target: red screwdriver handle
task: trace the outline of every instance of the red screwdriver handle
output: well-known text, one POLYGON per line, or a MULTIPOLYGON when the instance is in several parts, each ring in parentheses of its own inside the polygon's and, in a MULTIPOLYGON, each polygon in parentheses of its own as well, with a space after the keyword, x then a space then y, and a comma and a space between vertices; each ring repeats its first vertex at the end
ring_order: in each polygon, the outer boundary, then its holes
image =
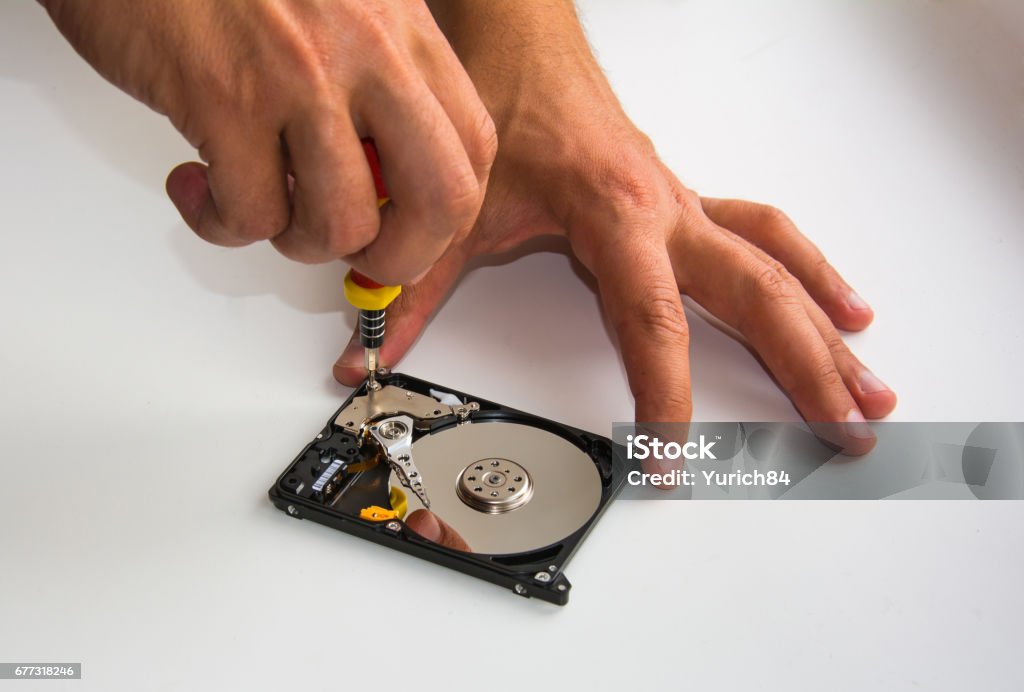
POLYGON ((364 151, 371 170, 378 199, 378 204, 382 206, 389 198, 382 175, 379 156, 372 138, 367 137, 361 140, 364 151))
MULTIPOLYGON (((366 137, 361 140, 365 155, 372 174, 379 207, 390 201, 384 182, 378 153, 372 138, 366 137)), ((363 288, 372 289, 382 288, 384 286, 372 280, 351 268, 350 273, 353 282, 363 288)))

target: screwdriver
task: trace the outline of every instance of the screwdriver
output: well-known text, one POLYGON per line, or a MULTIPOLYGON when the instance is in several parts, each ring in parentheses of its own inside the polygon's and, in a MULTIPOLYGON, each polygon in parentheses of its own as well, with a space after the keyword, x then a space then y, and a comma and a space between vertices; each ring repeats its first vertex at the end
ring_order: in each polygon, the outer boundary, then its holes
MULTIPOLYGON (((360 341, 365 353, 365 364, 367 371, 367 387, 369 391, 377 391, 380 387, 376 380, 376 372, 379 366, 379 353, 385 333, 385 320, 386 308, 401 292, 401 286, 387 286, 379 284, 351 268, 345 276, 344 283, 345 296, 350 303, 358 309, 358 317, 360 341)), ((363 138, 362 143, 366 157, 372 171, 379 208, 390 200, 383 181, 378 154, 371 138, 363 138)))

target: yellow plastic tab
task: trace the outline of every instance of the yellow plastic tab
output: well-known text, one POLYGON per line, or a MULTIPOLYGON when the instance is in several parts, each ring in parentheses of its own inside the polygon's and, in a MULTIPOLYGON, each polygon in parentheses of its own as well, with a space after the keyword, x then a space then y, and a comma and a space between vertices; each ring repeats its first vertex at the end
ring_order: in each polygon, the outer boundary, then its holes
POLYGON ((406 496, 400 488, 391 485, 390 490, 390 503, 392 508, 400 519, 404 519, 406 513, 408 508, 408 504, 406 496))
POLYGON ((352 279, 350 270, 344 278, 344 290, 347 300, 355 307, 360 310, 384 310, 401 292, 401 286, 384 286, 377 288, 368 288, 360 286, 352 279))
POLYGON ((360 514, 361 519, 372 521, 385 521, 397 518, 398 514, 397 511, 386 509, 375 505, 361 509, 360 514))

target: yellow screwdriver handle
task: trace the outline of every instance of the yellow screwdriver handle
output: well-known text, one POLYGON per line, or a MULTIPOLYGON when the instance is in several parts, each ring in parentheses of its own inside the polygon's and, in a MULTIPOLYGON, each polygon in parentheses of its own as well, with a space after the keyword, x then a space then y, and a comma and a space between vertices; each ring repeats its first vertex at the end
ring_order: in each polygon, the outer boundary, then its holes
POLYGON ((401 292, 401 286, 384 286, 372 281, 354 270, 350 269, 344 277, 344 289, 347 300, 355 307, 360 310, 384 310, 401 292))

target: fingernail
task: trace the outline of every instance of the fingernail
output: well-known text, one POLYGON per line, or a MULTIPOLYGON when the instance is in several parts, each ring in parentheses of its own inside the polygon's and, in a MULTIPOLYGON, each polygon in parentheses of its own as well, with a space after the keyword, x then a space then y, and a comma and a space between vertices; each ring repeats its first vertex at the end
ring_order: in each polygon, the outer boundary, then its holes
POLYGON ((847 302, 849 307, 854 310, 867 310, 871 308, 855 291, 851 291, 847 297, 847 302))
POLYGON ((844 429, 849 436, 860 439, 874 439, 875 436, 860 411, 856 409, 852 409, 846 417, 844 429))
POLYGON ((863 393, 874 393, 891 390, 890 388, 875 375, 868 370, 864 370, 861 374, 859 380, 859 384, 860 388, 863 393))
POLYGON ((336 366, 342 368, 356 368, 364 366, 364 349, 355 334, 345 349, 336 362, 336 366))

